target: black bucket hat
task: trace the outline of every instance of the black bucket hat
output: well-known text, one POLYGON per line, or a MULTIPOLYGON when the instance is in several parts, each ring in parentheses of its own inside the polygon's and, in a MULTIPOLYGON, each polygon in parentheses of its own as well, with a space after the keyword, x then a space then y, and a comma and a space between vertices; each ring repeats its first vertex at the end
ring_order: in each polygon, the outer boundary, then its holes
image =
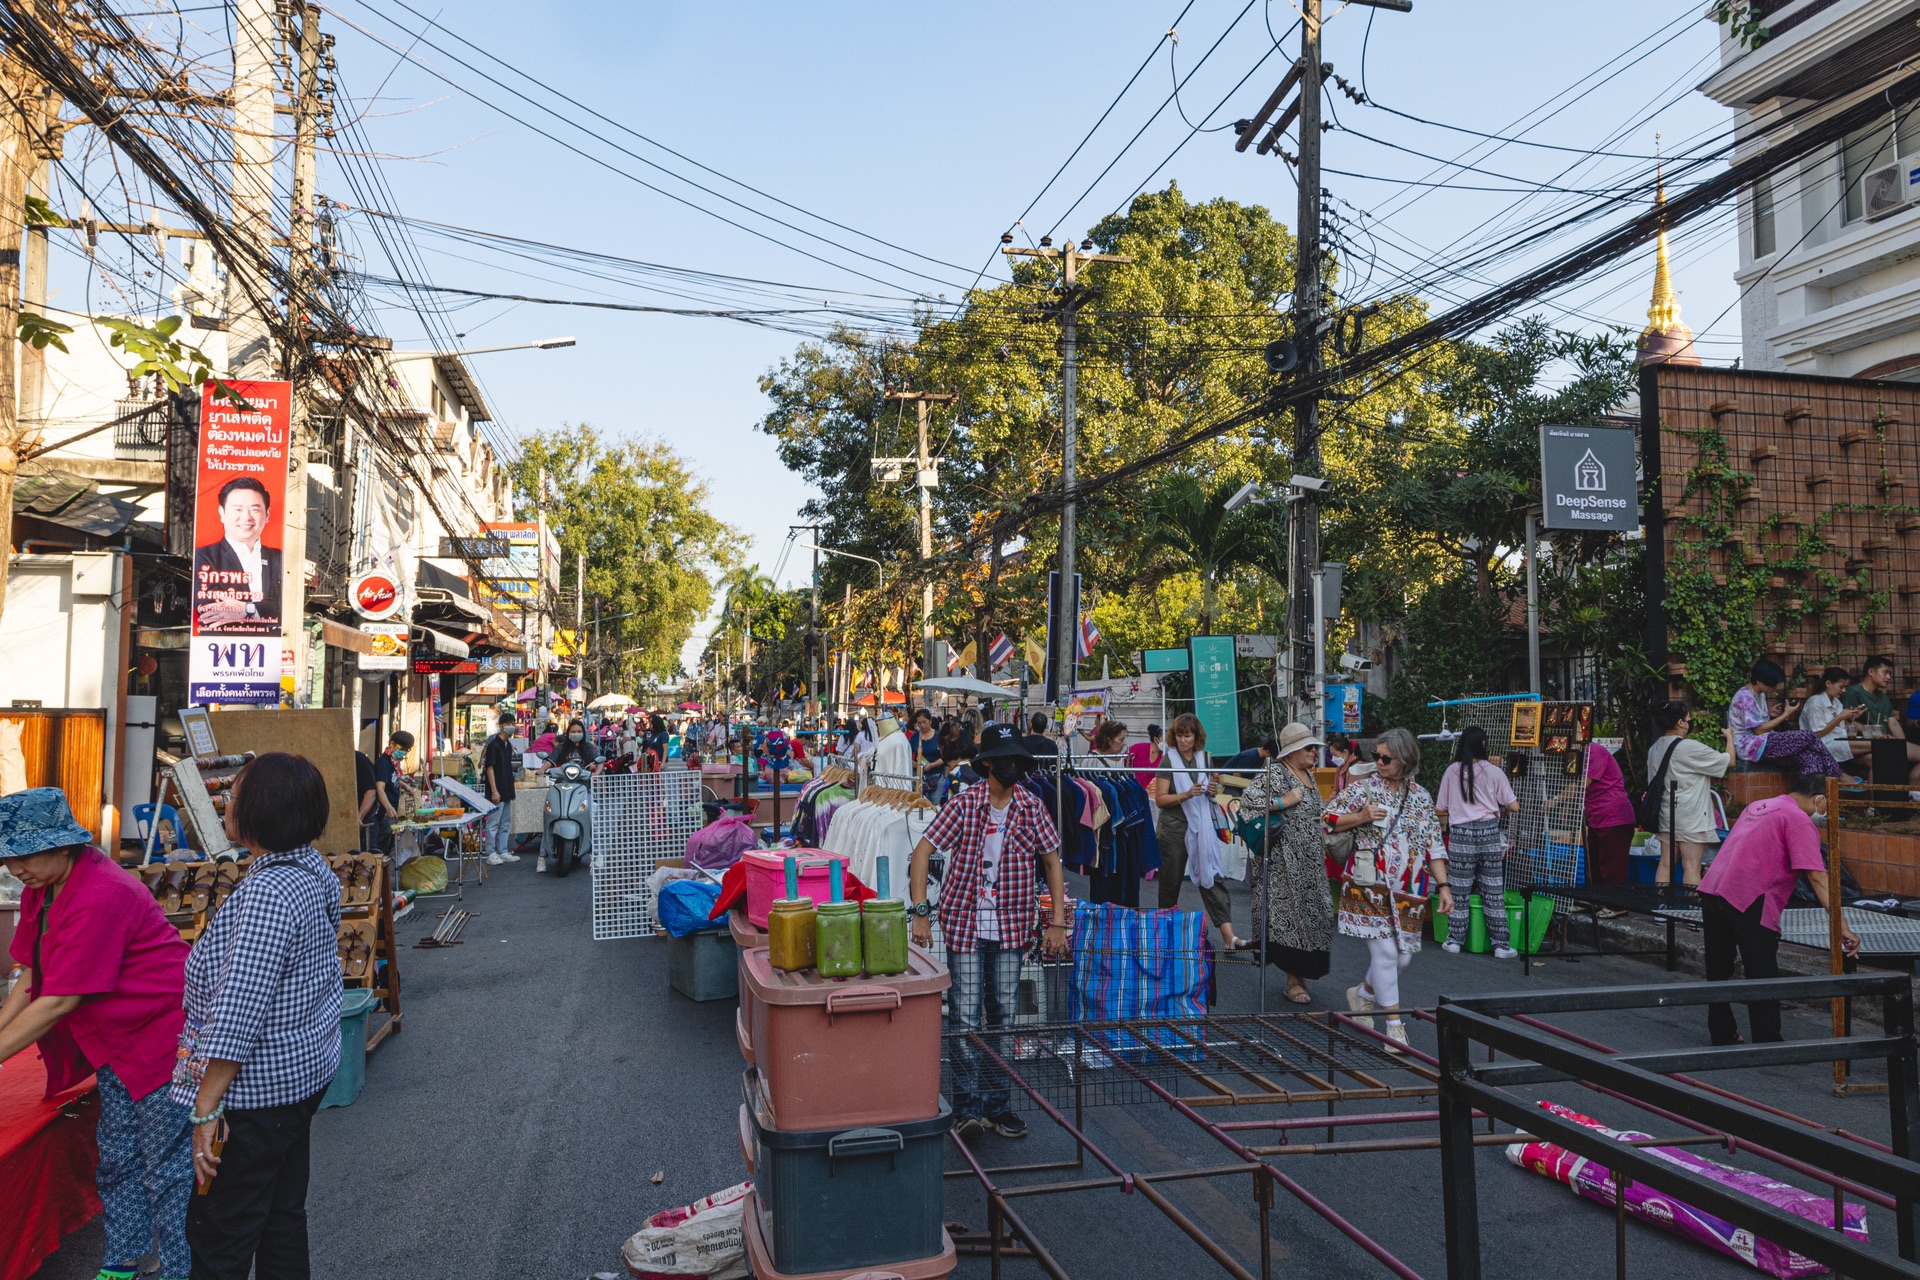
POLYGON ((975 762, 1000 758, 1015 758, 1032 762, 1034 757, 1013 725, 995 722, 984 726, 978 747, 973 756, 975 762))

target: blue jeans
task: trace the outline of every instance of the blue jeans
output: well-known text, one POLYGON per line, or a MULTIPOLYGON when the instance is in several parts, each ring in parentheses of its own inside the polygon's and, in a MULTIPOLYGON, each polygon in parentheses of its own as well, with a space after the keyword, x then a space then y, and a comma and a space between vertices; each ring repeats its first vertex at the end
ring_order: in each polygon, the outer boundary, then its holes
POLYGON ((487 848, 488 854, 504 854, 510 852, 513 802, 508 797, 495 807, 486 817, 488 843, 487 848))
POLYGON ((193 1186, 189 1108, 169 1100, 165 1085, 136 1102, 111 1068, 103 1066, 96 1072, 99 1097, 97 1187, 103 1203, 106 1238, 105 1267, 132 1270, 140 1258, 157 1249, 160 1262, 158 1275, 166 1280, 185 1280, 191 1270, 184 1226, 193 1186))
MULTIPOLYGON (((971 1031, 1008 1026, 1016 1008, 1018 981, 1024 952, 979 939, 973 952, 948 951, 947 956, 952 984, 948 994, 948 1026, 951 1031, 971 1031)), ((955 1119, 999 1114, 1009 1109, 1011 1084, 1003 1070, 984 1062, 978 1048, 964 1039, 955 1042, 952 1061, 952 1103, 955 1119)), ((990 1039, 996 1051, 1005 1056, 1008 1046, 990 1039)))

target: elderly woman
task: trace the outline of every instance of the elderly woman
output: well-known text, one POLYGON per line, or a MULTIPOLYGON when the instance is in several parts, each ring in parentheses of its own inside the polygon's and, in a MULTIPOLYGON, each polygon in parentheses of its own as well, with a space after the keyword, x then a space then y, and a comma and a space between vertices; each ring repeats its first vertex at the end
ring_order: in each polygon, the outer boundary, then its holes
POLYGON ((320 771, 304 757, 275 752, 260 755, 236 776, 225 818, 227 834, 252 855, 251 868, 199 938, 186 963, 185 1018, 171 1092, 174 1099, 192 1107, 194 1168, 203 1190, 191 1200, 186 1226, 195 1280, 246 1280, 251 1269, 262 1277, 305 1277, 309 1270, 306 1210, 310 1122, 339 1063, 342 974, 337 948, 340 910, 339 884, 312 843, 327 825, 328 797, 320 771))
POLYGON ((1325 977, 1330 970, 1330 948, 1335 925, 1334 907, 1325 868, 1325 834, 1322 798, 1313 771, 1322 742, 1302 723, 1289 723, 1281 731, 1277 745, 1277 769, 1271 767, 1249 785, 1240 802, 1240 833, 1255 856, 1266 907, 1264 960, 1285 973, 1285 998, 1302 1006, 1312 1001, 1305 981, 1325 977))
POLYGON ((1386 1013, 1386 1035, 1402 1045, 1409 1039, 1400 1012, 1399 976, 1419 949, 1430 883, 1438 888, 1440 912, 1452 914, 1453 901, 1447 875, 1447 853, 1430 794, 1415 781, 1420 763, 1420 744, 1410 730, 1393 727, 1376 740, 1373 760, 1377 771, 1338 792, 1328 806, 1334 831, 1355 831, 1354 849, 1339 907, 1339 933, 1366 941, 1371 962, 1365 980, 1346 991, 1349 1008, 1359 1014, 1386 1013))
POLYGON ((9 955, 24 971, 0 1010, 0 1061, 37 1042, 45 1066, 48 1098, 95 1076, 99 1094, 97 1187, 103 1204, 106 1245, 101 1278, 130 1280, 144 1255, 158 1252, 160 1278, 186 1280, 191 1265, 184 1227, 192 1182, 188 1111, 165 1090, 182 1021, 183 968, 188 949, 151 894, 91 843, 91 832, 76 823, 61 790, 43 786, 0 797, 0 863, 26 886, 9 955))
POLYGON ((1177 908, 1182 881, 1191 874, 1210 922, 1220 931, 1224 949, 1231 951, 1252 949, 1253 940, 1236 938, 1231 917, 1231 900, 1222 867, 1222 855, 1213 799, 1220 785, 1209 773, 1205 731, 1195 714, 1185 712, 1173 722, 1165 760, 1172 773, 1155 775, 1150 792, 1158 812, 1156 831, 1162 865, 1159 880, 1159 908, 1177 908))

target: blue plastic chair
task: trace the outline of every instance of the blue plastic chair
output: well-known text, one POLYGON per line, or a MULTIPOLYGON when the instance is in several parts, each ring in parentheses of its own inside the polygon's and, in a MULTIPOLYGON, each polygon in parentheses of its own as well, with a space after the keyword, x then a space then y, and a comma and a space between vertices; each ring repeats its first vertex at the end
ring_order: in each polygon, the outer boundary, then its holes
MULTIPOLYGON (((158 809, 160 823, 169 825, 176 848, 185 848, 187 843, 181 819, 177 810, 171 805, 156 805, 149 803, 134 805, 132 812, 143 847, 149 842, 156 809, 158 809)), ((165 856, 162 846, 155 844, 152 861, 165 861, 165 856)))

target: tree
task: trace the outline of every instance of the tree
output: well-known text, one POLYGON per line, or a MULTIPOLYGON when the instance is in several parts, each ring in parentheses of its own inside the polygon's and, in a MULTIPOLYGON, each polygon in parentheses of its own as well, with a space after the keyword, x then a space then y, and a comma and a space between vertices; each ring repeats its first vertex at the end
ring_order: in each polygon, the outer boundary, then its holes
POLYGON ((583 423, 540 432, 522 441, 512 471, 518 509, 528 515, 538 508, 543 474, 547 484, 546 518, 562 547, 563 581, 574 573, 578 555, 586 554, 586 589, 611 619, 602 640, 614 657, 615 680, 628 680, 644 675, 670 680, 679 673, 681 648, 711 604, 714 590, 709 576, 735 565, 745 539, 708 510, 708 492, 683 459, 660 441, 605 439, 596 428, 583 423))
POLYGON ((1236 566, 1272 568, 1277 551, 1272 522, 1264 511, 1249 507, 1233 513, 1226 510, 1226 503, 1243 482, 1236 479, 1223 480, 1209 488, 1188 472, 1176 472, 1160 480, 1141 503, 1140 541, 1145 549, 1171 553, 1177 565, 1200 575, 1199 632, 1212 634, 1217 616, 1217 589, 1222 574, 1236 566))

